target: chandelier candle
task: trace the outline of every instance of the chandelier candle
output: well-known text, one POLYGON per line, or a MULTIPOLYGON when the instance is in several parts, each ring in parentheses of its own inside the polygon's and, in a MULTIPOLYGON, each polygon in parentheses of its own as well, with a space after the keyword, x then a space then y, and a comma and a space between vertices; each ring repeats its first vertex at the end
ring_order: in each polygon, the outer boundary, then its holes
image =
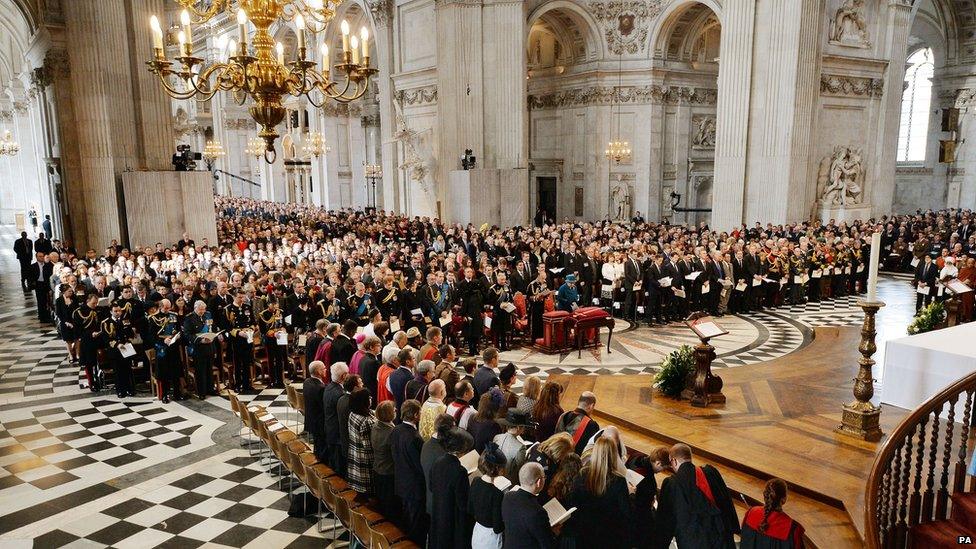
POLYGON ((362 51, 362 56, 364 60, 369 60, 369 48, 368 44, 369 34, 368 30, 365 26, 361 28, 360 35, 360 39, 362 51))
POLYGON ((186 38, 186 42, 189 44, 186 55, 190 57, 192 50, 192 43, 193 41, 192 36, 191 21, 189 12, 185 9, 181 13, 180 19, 186 38))
POLYGON ((296 25, 296 32, 298 40, 298 48, 301 53, 300 58, 304 59, 305 56, 304 53, 306 49, 305 34, 305 21, 302 15, 298 14, 295 19, 296 25))
POLYGON ((154 53, 157 59, 161 59, 165 57, 163 45, 163 36, 159 21, 157 17, 154 14, 150 19, 150 26, 152 31, 153 45, 154 53))
POLYGON ((243 9, 239 9, 237 13, 237 18, 239 34, 239 39, 241 52, 242 56, 247 54, 247 25, 248 19, 246 13, 243 9))
POLYGON ((345 20, 343 20, 340 26, 342 38, 343 51, 347 53, 349 50, 349 31, 350 31, 348 22, 345 20))

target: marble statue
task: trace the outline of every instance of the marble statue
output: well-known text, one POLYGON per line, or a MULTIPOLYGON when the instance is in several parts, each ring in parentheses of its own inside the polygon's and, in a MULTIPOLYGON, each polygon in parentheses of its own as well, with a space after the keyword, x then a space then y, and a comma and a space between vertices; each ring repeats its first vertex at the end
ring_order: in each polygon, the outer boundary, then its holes
POLYGON ((845 0, 844 4, 839 7, 831 21, 828 36, 831 43, 855 46, 869 46, 867 24, 862 13, 863 0, 845 0))
POLYGON ((714 148, 716 136, 716 128, 715 119, 710 117, 697 118, 697 131, 693 140, 693 146, 707 148, 714 148))
POLYGON ((821 197, 823 205, 838 206, 847 206, 859 204, 862 200, 862 190, 859 182, 861 178, 863 167, 860 149, 851 147, 838 147, 829 158, 829 166, 827 174, 827 184, 821 197))
POLYGON ((618 181, 611 190, 610 205, 610 217, 612 221, 619 222, 626 222, 631 218, 630 213, 631 198, 629 185, 626 182, 618 181))

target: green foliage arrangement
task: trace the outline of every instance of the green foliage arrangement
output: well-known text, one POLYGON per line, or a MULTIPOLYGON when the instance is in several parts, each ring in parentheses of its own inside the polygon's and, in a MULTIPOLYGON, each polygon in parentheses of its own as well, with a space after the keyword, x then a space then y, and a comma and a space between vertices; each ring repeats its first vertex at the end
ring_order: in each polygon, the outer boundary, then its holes
POLYGON ((684 345, 668 354, 662 364, 661 369, 654 378, 654 387, 658 388, 663 395, 678 399, 685 387, 686 380, 695 367, 695 361, 692 346, 684 345))
POLYGON ((937 329, 941 323, 945 321, 946 317, 946 313, 944 303, 940 302, 932 302, 931 304, 921 309, 907 329, 909 335, 913 335, 928 332, 937 329))

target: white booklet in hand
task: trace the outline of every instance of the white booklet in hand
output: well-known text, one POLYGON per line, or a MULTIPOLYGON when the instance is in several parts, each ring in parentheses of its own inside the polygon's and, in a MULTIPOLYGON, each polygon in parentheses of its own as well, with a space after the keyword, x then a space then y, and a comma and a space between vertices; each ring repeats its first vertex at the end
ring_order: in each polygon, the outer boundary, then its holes
POLYGON ((280 346, 286 346, 288 343, 288 335, 286 331, 282 330, 276 333, 276 344, 280 346))
POLYGON ((305 347, 307 342, 307 338, 306 334, 300 334, 298 338, 297 345, 300 347, 305 347))
POLYGON ((390 328, 393 333, 400 331, 400 325, 399 318, 393 317, 390 321, 390 328))
POLYGON ((628 483, 636 487, 645 477, 642 475, 631 469, 626 469, 626 479, 628 483))
POLYGON ((512 313, 516 310, 516 306, 513 303, 509 302, 505 302, 500 304, 499 308, 506 312, 507 313, 512 313))
POLYGON ((440 317, 439 322, 440 327, 444 327, 450 325, 452 321, 452 319, 449 315, 445 315, 440 317))
POLYGON ((480 456, 477 451, 472 450, 459 458, 461 466, 465 468, 469 475, 477 472, 480 456))
POLYGON ((658 281, 661 287, 663 288, 670 287, 672 283, 672 278, 670 277, 664 277, 658 280, 658 281))
POLYGON ((548 515, 551 528, 552 527, 559 525, 568 519, 577 508, 573 507, 567 510, 562 505, 555 497, 547 503, 543 507, 548 515))
POLYGON ((127 358, 134 356, 136 352, 132 344, 130 343, 125 343, 118 346, 118 350, 120 351, 122 357, 127 358))
POLYGON ((168 344, 166 345, 170 346, 177 342, 178 341, 180 337, 180 333, 175 333, 171 338, 168 344))
POLYGON ((701 273, 701 271, 695 271, 685 276, 686 281, 687 280, 692 281, 696 280, 701 273))

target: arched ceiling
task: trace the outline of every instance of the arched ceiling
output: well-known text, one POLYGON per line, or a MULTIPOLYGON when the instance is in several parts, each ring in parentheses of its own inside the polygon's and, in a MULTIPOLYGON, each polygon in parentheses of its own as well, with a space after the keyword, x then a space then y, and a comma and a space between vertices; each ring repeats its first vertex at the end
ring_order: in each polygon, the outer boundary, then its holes
POLYGON ((32 34, 32 13, 28 10, 27 3, 23 0, 0 0, 0 90, 7 88, 13 78, 23 70, 24 57, 32 34))
POLYGON ((721 28, 718 17, 710 7, 701 3, 690 3, 686 8, 673 14, 664 24, 658 38, 655 50, 664 56, 664 60, 698 63, 712 63, 717 56, 721 28))

